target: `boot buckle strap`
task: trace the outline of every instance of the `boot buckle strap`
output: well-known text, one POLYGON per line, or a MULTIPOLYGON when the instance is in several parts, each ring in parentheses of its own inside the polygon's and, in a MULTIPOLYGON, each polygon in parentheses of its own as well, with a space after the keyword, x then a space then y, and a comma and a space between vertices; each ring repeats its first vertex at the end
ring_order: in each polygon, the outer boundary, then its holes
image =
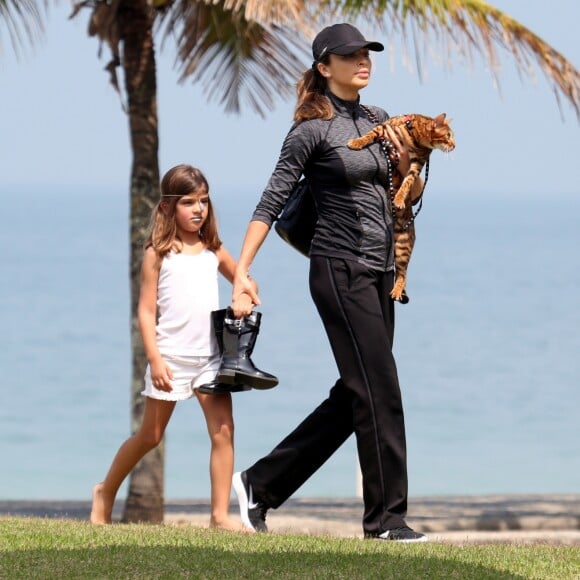
POLYGON ((238 319, 225 317, 224 321, 226 324, 231 325, 237 328, 241 328, 241 327, 243 323, 243 319, 238 319))

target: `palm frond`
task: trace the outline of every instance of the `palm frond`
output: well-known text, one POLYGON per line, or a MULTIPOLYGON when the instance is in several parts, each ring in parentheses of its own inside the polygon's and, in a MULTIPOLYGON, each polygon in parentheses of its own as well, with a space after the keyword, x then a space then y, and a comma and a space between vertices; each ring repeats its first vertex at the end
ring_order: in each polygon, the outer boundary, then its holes
POLYGON ((33 44, 38 38, 43 31, 43 25, 42 20, 43 14, 40 6, 40 2, 36 0, 0 0, 0 50, 2 46, 2 27, 6 27, 14 52, 18 55, 21 47, 27 44, 33 44))
POLYGON ((243 12, 245 20, 259 22, 263 24, 275 24, 281 26, 289 24, 295 27, 304 20, 304 15, 306 12, 306 3, 302 0, 205 0, 207 4, 221 6, 225 11, 238 12, 243 12))
POLYGON ((104 69, 109 73, 112 86, 118 94, 121 101, 122 110, 127 111, 127 106, 124 101, 118 77, 117 70, 121 65, 121 46, 120 27, 121 19, 119 15, 121 0, 80 0, 73 4, 73 10, 68 19, 73 19, 84 9, 89 9, 91 12, 88 29, 89 36, 98 38, 99 42, 98 56, 101 57, 103 45, 107 45, 111 53, 111 59, 104 69))
POLYGON ((431 32, 440 43, 449 65, 455 53, 472 59, 474 53, 480 53, 488 63, 498 83, 501 67, 496 48, 502 48, 512 55, 518 70, 522 76, 534 77, 533 61, 539 67, 552 87, 559 105, 562 95, 569 101, 580 118, 580 73, 572 63, 546 42, 518 21, 483 0, 320 0, 319 5, 320 14, 330 11, 347 19, 367 18, 382 28, 389 28, 407 38, 410 26, 419 68, 422 51, 421 42, 426 43, 431 32))
POLYGON ((224 6, 232 4, 233 0, 190 2, 184 1, 176 3, 170 12, 162 15, 165 37, 173 36, 177 45, 177 56, 176 63, 180 71, 180 82, 190 77, 193 82, 201 82, 206 95, 225 105, 226 112, 239 112, 244 102, 262 116, 274 107, 276 96, 287 97, 292 91, 295 82, 303 68, 298 55, 304 52, 304 44, 297 32, 277 24, 264 25, 246 18, 244 11, 229 10, 224 6))

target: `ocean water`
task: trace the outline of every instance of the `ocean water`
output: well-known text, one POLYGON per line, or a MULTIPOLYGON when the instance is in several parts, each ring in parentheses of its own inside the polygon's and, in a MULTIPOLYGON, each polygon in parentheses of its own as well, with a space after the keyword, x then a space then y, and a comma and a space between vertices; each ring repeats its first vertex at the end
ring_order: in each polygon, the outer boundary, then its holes
MULTIPOLYGON (((572 198, 547 204, 544 200, 496 195, 488 199, 428 198, 417 222, 418 239, 409 272, 410 304, 397 307, 396 353, 406 414, 410 493, 416 496, 580 491, 580 200, 572 198)), ((129 339, 128 208, 127 193, 29 192, 9 196, 0 236, 3 261, 0 290, 2 328, 0 410, 0 499, 89 499, 92 485, 103 477, 116 450, 129 433, 130 344, 129 339)), ((253 358, 257 365, 280 376, 281 385, 270 391, 234 394, 236 429, 236 468, 243 469, 270 449, 324 398, 337 373, 325 336, 307 290, 307 261, 271 234, 251 271, 261 287, 263 326, 253 358)), ((209 497, 208 442, 203 418, 195 399, 178 405, 167 432, 166 495, 169 499, 209 497)), ((355 496, 357 475, 355 447, 352 437, 296 495, 301 496, 355 496)), ((236 256, 255 199, 248 194, 214 195, 223 241, 236 256)), ((222 284, 222 305, 228 304, 229 288, 222 284)))

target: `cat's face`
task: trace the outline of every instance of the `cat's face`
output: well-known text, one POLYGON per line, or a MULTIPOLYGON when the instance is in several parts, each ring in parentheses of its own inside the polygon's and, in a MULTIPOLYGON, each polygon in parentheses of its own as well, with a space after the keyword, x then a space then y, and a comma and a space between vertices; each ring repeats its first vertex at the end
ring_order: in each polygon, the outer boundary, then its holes
POLYGON ((445 152, 451 152, 455 147, 455 141, 454 134, 449 124, 450 120, 447 120, 445 113, 443 113, 433 119, 431 124, 430 139, 431 143, 430 144, 433 149, 439 149, 445 152))

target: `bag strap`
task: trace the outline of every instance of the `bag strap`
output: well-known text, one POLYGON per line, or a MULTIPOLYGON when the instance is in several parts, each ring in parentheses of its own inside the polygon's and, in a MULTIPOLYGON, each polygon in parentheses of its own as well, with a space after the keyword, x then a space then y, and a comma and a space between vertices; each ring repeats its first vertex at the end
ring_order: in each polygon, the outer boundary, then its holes
MULTIPOLYGON (((388 169, 388 188, 390 203, 391 214, 394 222, 396 218, 394 207, 394 199, 395 193, 392 179, 393 163, 396 167, 398 160, 394 163, 391 159, 390 151, 392 150, 392 144, 385 138, 383 137, 379 139, 379 143, 387 161, 388 169)), ((428 157, 426 164, 424 184, 420 195, 419 204, 412 216, 403 227, 405 231, 412 225, 422 208, 424 190, 427 183, 429 172, 429 159, 428 157)), ((371 121, 377 125, 381 123, 377 115, 367 106, 360 104, 360 108, 364 111, 371 121)))

